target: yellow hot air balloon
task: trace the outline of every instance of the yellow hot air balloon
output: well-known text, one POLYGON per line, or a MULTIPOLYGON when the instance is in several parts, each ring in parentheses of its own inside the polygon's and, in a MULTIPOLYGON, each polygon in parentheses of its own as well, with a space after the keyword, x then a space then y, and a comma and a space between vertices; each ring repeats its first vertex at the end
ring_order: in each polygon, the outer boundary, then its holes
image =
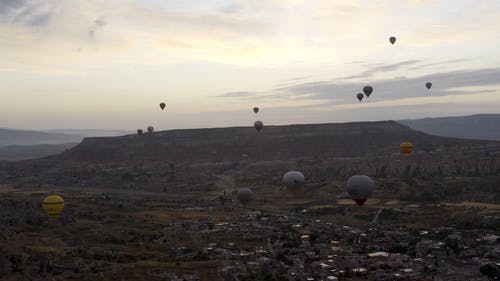
POLYGON ((62 211, 64 207, 64 199, 60 196, 56 195, 52 195, 47 197, 43 200, 43 208, 45 212, 49 215, 51 221, 53 221, 57 220, 62 211))
POLYGON ((404 157, 409 157, 413 150, 413 144, 410 142, 402 142, 400 145, 400 150, 404 157))

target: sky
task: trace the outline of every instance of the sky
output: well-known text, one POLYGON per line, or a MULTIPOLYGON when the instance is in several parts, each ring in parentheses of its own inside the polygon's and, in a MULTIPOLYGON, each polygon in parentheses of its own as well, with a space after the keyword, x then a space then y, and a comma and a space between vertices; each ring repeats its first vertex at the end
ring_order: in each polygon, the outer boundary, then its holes
POLYGON ((158 130, 208 127, 251 126, 258 118, 268 125, 407 119, 500 112, 500 1, 496 0, 316 0, 99 0, 0 0, 0 127, 23 129, 115 129, 134 130, 152 125, 158 130), (373 85, 374 93, 359 103, 356 96, 365 85, 373 85), (391 36, 398 38, 394 46, 388 42, 391 36), (434 83, 430 91, 424 87, 427 81, 434 83), (163 100, 167 105, 163 112, 158 106, 163 100), (255 105, 261 109, 256 116, 252 110, 255 105))

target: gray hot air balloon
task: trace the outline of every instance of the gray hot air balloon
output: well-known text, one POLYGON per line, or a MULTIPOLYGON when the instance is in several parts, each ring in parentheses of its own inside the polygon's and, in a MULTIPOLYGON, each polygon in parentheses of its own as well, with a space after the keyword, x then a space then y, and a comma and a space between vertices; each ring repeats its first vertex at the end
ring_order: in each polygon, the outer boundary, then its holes
POLYGON ((361 102, 364 97, 365 96, 361 93, 358 93, 357 96, 358 100, 361 102))
POLYGON ((391 44, 394 44, 396 41, 396 37, 390 37, 389 40, 391 44))
POLYGON ((430 89, 432 87, 432 83, 431 82, 427 82, 425 85, 427 89, 430 89))
POLYGON ((356 175, 351 177, 347 180, 346 185, 347 191, 351 197, 356 203, 357 205, 361 207, 372 194, 375 185, 373 180, 369 177, 364 175, 356 175))
POLYGON ((303 174, 301 172, 297 171, 289 171, 283 176, 283 180, 289 192, 297 196, 300 192, 301 187, 303 186, 305 182, 305 178, 303 174))
POLYGON ((254 194, 250 189, 244 188, 237 191, 237 198, 239 202, 243 204, 245 206, 251 201, 254 199, 254 194))
POLYGON ((154 127, 152 126, 148 126, 147 129, 148 132, 150 133, 154 132, 154 127))
POLYGON ((137 132, 138 135, 142 135, 143 134, 143 130, 142 129, 138 129, 137 132))
POLYGON ((257 114, 259 110, 259 108, 258 107, 254 107, 253 110, 255 114, 257 114))
POLYGON ((255 121, 254 124, 255 129, 259 132, 260 132, 263 127, 263 122, 261 121, 255 121))
POLYGON ((368 97, 370 96, 373 91, 373 87, 368 85, 369 86, 364 86, 363 89, 364 94, 368 97))

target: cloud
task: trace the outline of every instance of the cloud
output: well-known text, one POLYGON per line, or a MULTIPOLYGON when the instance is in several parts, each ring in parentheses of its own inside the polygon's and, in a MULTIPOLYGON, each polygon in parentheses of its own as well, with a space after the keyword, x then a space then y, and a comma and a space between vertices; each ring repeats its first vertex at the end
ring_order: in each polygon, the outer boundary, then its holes
POLYGON ((257 96, 259 94, 252 92, 246 92, 242 91, 244 92, 231 92, 218 95, 215 97, 228 98, 248 98, 257 96))
POLYGON ((359 74, 338 78, 341 80, 345 80, 363 78, 368 78, 373 76, 378 73, 382 72, 386 72, 393 71, 397 70, 404 66, 413 65, 417 64, 421 62, 421 60, 409 60, 407 61, 403 61, 398 63, 382 65, 378 65, 371 68, 359 74))
POLYGON ((17 0, 0 0, 0 23, 4 23, 21 25, 35 27, 43 27, 48 25, 53 14, 55 6, 51 5, 47 2, 39 1, 17 0))
MULTIPOLYGON (((374 87, 374 92, 369 99, 365 99, 363 104, 369 102, 369 103, 376 102, 380 104, 398 104, 394 102, 403 99, 412 99, 426 97, 455 96, 475 94, 483 94, 495 92, 496 90, 486 87, 500 84, 500 68, 493 68, 489 69, 463 70, 438 73, 418 77, 406 78, 397 78, 373 81, 369 84, 374 87), (425 88, 425 83, 429 81, 434 84, 430 91, 425 88)), ((317 103, 312 103, 312 101, 321 101, 321 106, 340 105, 347 105, 347 107, 359 106, 355 95, 362 91, 363 84, 356 82, 347 82, 341 83, 334 81, 315 81, 277 88, 264 95, 259 96, 262 100, 271 99, 284 101, 293 100, 301 100, 311 103, 303 107, 317 107, 317 103)), ((382 65, 381 69, 389 69, 396 66, 384 67, 382 65)), ((227 97, 238 98, 238 95, 228 95, 227 97)), ((243 95, 244 99, 248 96, 243 95)))

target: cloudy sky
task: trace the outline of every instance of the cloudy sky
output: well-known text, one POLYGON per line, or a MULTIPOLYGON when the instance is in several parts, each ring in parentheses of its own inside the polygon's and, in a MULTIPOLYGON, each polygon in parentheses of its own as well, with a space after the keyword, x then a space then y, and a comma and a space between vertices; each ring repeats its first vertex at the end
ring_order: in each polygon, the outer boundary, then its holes
POLYGON ((297 0, 88 0, 0 0, 0 127, 36 129, 74 128, 135 129, 152 125, 160 129, 250 125, 258 118, 269 124, 313 123, 398 119, 500 112, 500 0, 327 0, 323 1, 297 0), (360 103, 355 96, 367 84, 374 86, 374 93, 360 103), (250 109, 257 105, 262 109, 256 117, 250 109), (168 104, 163 113, 157 104, 163 100, 168 104), (389 44, 389 36, 397 36, 396 45, 389 44), (434 83, 430 92, 424 87, 427 81, 434 83))

